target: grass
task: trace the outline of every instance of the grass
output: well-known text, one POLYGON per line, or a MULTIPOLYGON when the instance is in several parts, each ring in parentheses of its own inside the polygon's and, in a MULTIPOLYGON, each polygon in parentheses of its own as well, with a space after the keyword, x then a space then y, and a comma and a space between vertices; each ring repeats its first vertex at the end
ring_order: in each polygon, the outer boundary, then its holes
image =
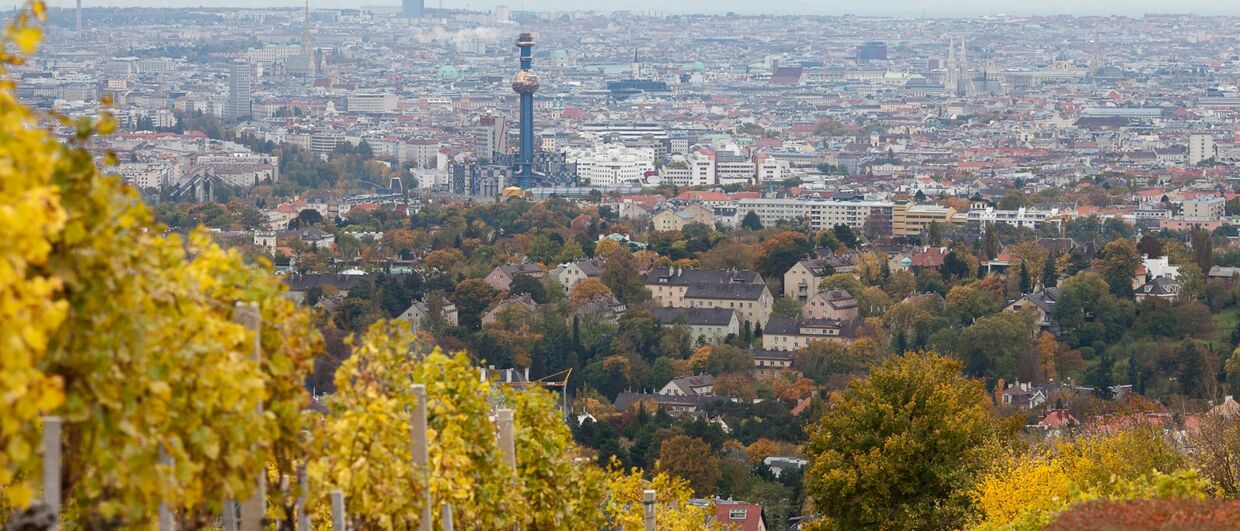
POLYGON ((1227 352, 1231 350, 1230 339, 1230 335, 1240 321, 1240 308, 1233 307, 1213 314, 1216 328, 1216 335, 1209 343, 1218 351, 1227 352))

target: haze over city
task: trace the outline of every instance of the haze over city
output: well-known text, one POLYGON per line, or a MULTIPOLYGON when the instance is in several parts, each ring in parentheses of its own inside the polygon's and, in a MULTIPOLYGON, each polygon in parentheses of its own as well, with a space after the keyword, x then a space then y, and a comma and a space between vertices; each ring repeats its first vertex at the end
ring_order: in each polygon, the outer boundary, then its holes
MULTIPOLYGON (((1037 0, 999 0, 991 1, 973 0, 946 2, 939 0, 887 0, 869 3, 839 0, 782 0, 773 4, 734 0, 713 1, 683 0, 668 2, 649 0, 600 0, 590 2, 588 6, 573 0, 528 0, 511 3, 512 9, 568 11, 585 8, 602 11, 626 10, 635 11, 660 11, 668 13, 699 13, 720 14, 730 12, 749 15, 762 14, 874 15, 911 17, 922 16, 971 16, 1005 13, 1016 15, 1115 15, 1138 16, 1143 13, 1194 13, 1208 15, 1240 15, 1240 5, 1226 0, 1189 0, 1172 4, 1155 0, 1037 0)), ((265 0, 258 2, 244 2, 236 0, 93 0, 85 3, 89 6, 133 7, 138 6, 173 8, 201 6, 208 7, 299 7, 304 4, 293 0, 265 0)), ((370 5, 385 5, 384 1, 358 2, 342 0, 311 0, 312 7, 323 9, 344 9, 370 5)), ((485 2, 438 1, 430 0, 428 7, 442 7, 446 9, 491 9, 485 2)), ((52 0, 52 7, 69 7, 67 0, 52 0)))

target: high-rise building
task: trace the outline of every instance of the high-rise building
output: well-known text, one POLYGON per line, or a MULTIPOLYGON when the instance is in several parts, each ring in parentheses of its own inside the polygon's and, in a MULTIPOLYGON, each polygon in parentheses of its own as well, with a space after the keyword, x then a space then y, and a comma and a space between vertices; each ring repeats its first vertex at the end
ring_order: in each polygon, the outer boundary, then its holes
POLYGON ((252 116, 252 104, 251 67, 250 63, 243 61, 236 61, 230 64, 229 89, 229 97, 225 117, 229 119, 241 120, 252 116))
POLYGON ((424 0, 403 0, 402 9, 403 18, 420 18, 424 16, 425 6, 424 0))
POLYGON ((1209 134, 1189 134, 1188 157, 1187 161, 1189 165, 1196 165, 1204 161, 1214 159, 1215 157, 1215 149, 1213 136, 1209 134))

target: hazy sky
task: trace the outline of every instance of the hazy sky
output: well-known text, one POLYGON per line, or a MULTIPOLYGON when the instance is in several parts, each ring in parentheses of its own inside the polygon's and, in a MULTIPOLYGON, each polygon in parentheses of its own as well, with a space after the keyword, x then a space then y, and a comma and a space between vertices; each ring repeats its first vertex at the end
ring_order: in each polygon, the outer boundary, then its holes
MULTIPOLYGON (((1203 14, 1240 15, 1240 0, 898 0, 777 0, 773 2, 749 0, 426 0, 427 7, 465 8, 488 11, 497 5, 507 5, 513 9, 558 10, 593 9, 607 11, 620 9, 637 10, 661 10, 667 13, 722 13, 730 11, 747 14, 766 12, 782 14, 868 14, 906 16, 946 16, 1006 13, 1013 14, 1120 14, 1139 16, 1143 13, 1189 12, 1203 14)), ((82 0, 85 6, 230 7, 301 6, 305 0, 82 0)), ((311 0, 311 6, 322 8, 346 8, 367 5, 398 5, 400 0, 311 0)), ((72 7, 74 0, 49 0, 51 6, 72 7)))

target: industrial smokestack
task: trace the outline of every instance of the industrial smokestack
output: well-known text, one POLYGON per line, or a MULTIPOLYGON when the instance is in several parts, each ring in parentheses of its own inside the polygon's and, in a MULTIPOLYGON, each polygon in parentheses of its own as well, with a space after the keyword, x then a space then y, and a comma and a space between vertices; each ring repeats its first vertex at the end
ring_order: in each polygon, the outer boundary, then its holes
POLYGON ((76 0, 76 32, 80 33, 82 30, 82 7, 81 0, 76 0))
POLYGON ((520 104, 520 152, 515 174, 519 187, 528 188, 535 178, 533 167, 533 94, 539 89, 539 78, 531 69, 532 63, 532 48, 535 43, 531 33, 520 33, 516 44, 520 49, 520 69, 514 76, 512 83, 513 91, 519 94, 520 104))

